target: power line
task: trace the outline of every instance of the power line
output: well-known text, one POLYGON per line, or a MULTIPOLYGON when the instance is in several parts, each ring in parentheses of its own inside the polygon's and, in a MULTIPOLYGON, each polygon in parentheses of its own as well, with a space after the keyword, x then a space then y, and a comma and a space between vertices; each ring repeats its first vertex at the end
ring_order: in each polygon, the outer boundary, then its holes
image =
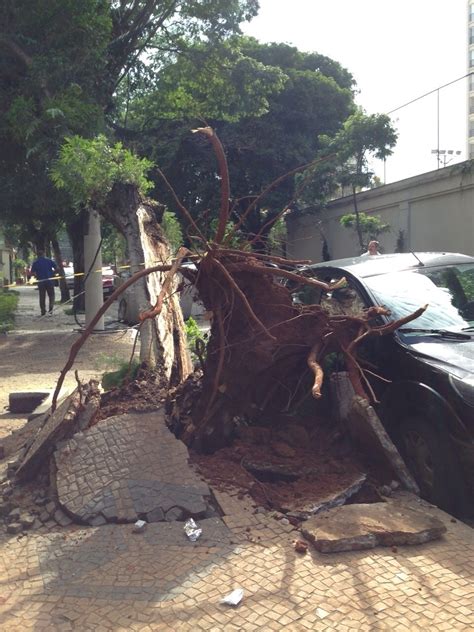
POLYGON ((456 79, 438 87, 410 101, 386 113, 389 115, 405 107, 418 101, 427 96, 435 93, 442 89, 451 85, 461 80, 474 75, 472 71, 456 79))

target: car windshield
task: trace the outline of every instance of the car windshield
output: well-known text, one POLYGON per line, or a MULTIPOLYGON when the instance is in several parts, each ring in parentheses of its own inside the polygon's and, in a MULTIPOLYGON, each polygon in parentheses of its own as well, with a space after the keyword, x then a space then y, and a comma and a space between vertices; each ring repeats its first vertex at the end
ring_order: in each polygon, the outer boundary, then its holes
POLYGON ((408 315, 420 307, 428 304, 427 310, 418 318, 410 323, 410 327, 417 328, 431 328, 456 330, 468 328, 474 326, 474 264, 464 264, 433 268, 419 269, 411 271, 403 271, 370 277, 363 279, 376 298, 378 303, 389 308, 393 319, 398 319, 408 315))

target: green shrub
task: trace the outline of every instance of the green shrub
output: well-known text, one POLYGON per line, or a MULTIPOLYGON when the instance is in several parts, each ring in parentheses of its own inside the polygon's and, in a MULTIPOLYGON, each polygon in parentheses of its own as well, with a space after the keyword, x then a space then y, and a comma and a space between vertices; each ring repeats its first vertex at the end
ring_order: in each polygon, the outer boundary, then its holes
MULTIPOLYGON (((185 329, 189 348, 190 348, 193 361, 194 363, 198 358, 196 351, 196 342, 199 340, 206 342, 207 335, 203 334, 199 328, 195 320, 191 317, 186 320, 185 325, 185 329)), ((205 353, 202 355, 205 356, 205 353)))
POLYGON ((14 315, 18 302, 18 292, 8 290, 0 289, 0 333, 5 333, 13 329, 14 323, 14 315))

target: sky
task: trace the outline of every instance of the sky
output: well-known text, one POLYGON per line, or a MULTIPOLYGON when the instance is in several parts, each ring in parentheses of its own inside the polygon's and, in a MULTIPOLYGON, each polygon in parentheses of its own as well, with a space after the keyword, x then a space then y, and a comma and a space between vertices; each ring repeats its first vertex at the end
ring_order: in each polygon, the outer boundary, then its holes
MULTIPOLYGON (((359 92, 356 101, 369 113, 386 113, 467 73, 467 0, 261 0, 259 16, 243 27, 243 31, 263 42, 284 42, 295 46, 302 51, 314 51, 332 58, 348 69, 355 78, 359 92)), ((430 152, 438 147, 438 116, 437 93, 392 113, 392 120, 399 133, 397 146, 384 165, 377 160, 372 166, 382 181, 391 182, 437 169, 437 157, 430 152)), ((455 156, 450 164, 466 159, 467 78, 439 91, 439 149, 461 151, 461 156, 455 156)))

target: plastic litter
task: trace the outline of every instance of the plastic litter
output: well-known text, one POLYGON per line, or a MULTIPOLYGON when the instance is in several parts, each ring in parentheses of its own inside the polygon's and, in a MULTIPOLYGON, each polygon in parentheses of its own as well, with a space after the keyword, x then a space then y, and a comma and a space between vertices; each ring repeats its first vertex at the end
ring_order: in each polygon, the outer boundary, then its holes
POLYGON ((239 588, 232 591, 232 592, 222 599, 220 603, 225 605, 236 606, 241 602, 244 593, 243 589, 239 588))
POLYGON ((140 533, 144 531, 146 527, 147 524, 146 521, 142 520, 138 520, 134 523, 133 532, 134 533, 140 533))
POLYGON ((184 525, 184 530, 187 536, 190 541, 194 542, 200 537, 202 533, 202 529, 197 525, 195 521, 191 518, 186 521, 184 525))

